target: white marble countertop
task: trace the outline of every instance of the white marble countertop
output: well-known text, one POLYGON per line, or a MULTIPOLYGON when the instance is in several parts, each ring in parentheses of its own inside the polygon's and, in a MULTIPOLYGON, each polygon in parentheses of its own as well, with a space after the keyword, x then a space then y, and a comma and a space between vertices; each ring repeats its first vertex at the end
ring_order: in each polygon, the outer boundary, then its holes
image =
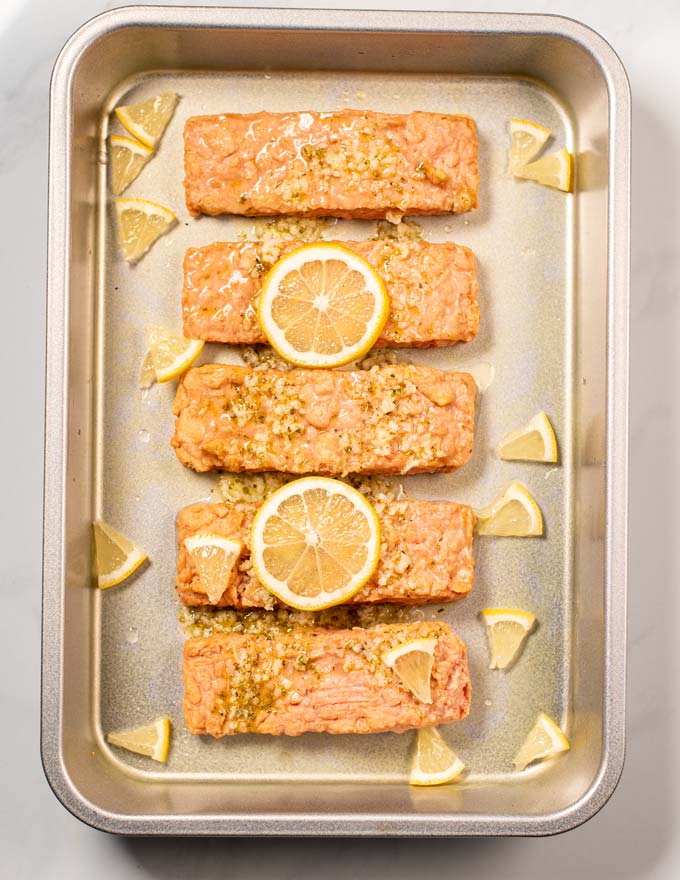
MULTIPOLYGON (((678 339, 680 335, 680 245, 678 235, 680 190, 680 4, 674 0, 580 2, 576 0, 463 0, 465 10, 557 13, 583 20, 611 42, 629 71, 634 99, 634 194, 632 276, 632 376, 629 626, 628 749, 622 783, 605 809, 584 826, 561 837, 531 840, 355 840, 351 842, 327 840, 152 840, 115 838, 86 827, 64 810, 46 785, 39 759, 39 661, 46 196, 48 89, 51 66, 63 42, 86 18, 120 3, 92 0, 4 0, 0 5, 0 118, 4 121, 0 157, 2 208, 3 320, 0 351, 2 394, 13 430, 2 432, 2 584, 8 599, 0 624, 2 652, 0 753, 4 757, 0 806, 0 873, 7 877, 55 878, 218 877, 269 878, 344 877, 456 877, 553 878, 591 877, 656 880, 680 876, 680 764, 678 758, 678 600, 680 472, 674 462, 678 432, 678 339)), ((453 9, 454 2, 377 1, 264 2, 249 5, 453 9)))

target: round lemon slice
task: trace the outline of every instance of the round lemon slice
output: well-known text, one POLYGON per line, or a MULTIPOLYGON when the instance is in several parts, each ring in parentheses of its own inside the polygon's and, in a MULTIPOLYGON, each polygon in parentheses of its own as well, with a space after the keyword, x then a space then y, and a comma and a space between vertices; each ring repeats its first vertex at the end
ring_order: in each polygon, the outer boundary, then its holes
POLYGON ((513 118, 510 122, 510 130, 511 144, 510 148, 508 170, 509 174, 515 174, 517 170, 528 163, 538 155, 551 135, 551 130, 537 123, 523 119, 513 118))
POLYGON ((254 517, 251 536, 251 558, 255 574, 264 587, 284 603, 298 609, 315 611, 345 602, 357 593, 375 571, 380 554, 380 523, 372 506, 359 492, 343 482, 322 477, 306 477, 286 484, 267 498, 254 517))
POLYGON ((138 198, 118 198, 116 202, 116 211, 118 222, 120 247, 124 259, 129 262, 136 262, 143 256, 158 239, 177 223, 177 217, 172 211, 152 201, 138 198))
POLYGON ((514 766, 517 771, 522 771, 531 763, 537 760, 550 757, 570 749, 569 741, 554 720, 544 713, 540 713, 533 727, 517 753, 513 761, 514 766))
POLYGON ((136 138, 149 148, 155 148, 166 128, 175 110, 179 97, 175 92, 166 92, 134 105, 125 105, 114 108, 116 115, 124 127, 136 138))
POLYGON ((476 527, 478 534, 483 535, 525 537, 543 535, 543 520, 541 512, 536 502, 527 489, 518 482, 512 482, 499 497, 486 507, 475 512, 477 520, 476 527))
POLYGON ((244 549, 243 542, 218 535, 201 533, 187 537, 184 542, 186 550, 196 567, 200 578, 200 585, 194 585, 193 589, 205 592, 211 605, 216 605, 222 597, 229 584, 244 549))
POLYGON ((109 743, 135 753, 145 755, 159 762, 165 762, 168 754, 170 739, 170 720, 166 717, 158 719, 152 724, 135 729, 109 733, 106 738, 109 743))
POLYGON ((95 547, 95 571, 97 586, 101 589, 112 587, 122 582, 137 570, 147 558, 147 555, 127 538, 104 521, 98 520, 93 522, 93 531, 95 547))
POLYGON ((269 342, 279 355, 295 365, 307 367, 335 367, 343 365, 366 354, 376 341, 388 317, 389 299, 383 281, 368 262, 343 246, 333 243, 314 243, 302 247, 284 256, 272 267, 265 280, 258 304, 258 316, 261 327, 269 342))
POLYGON ((436 638, 417 638, 404 643, 382 654, 381 659, 389 668, 393 669, 400 680, 420 702, 432 704, 431 687, 431 675, 434 659, 434 652, 437 642, 436 638))
POLYGON ((418 732, 416 752, 409 779, 409 783, 414 786, 426 786, 442 784, 455 780, 465 768, 464 764, 448 746, 436 728, 422 728, 418 732))
POLYGON ((145 145, 133 139, 113 134, 110 138, 111 172, 111 183, 113 195, 119 195, 134 181, 153 154, 153 150, 145 145))
POLYGON ((163 328, 150 326, 145 329, 146 336, 157 381, 166 382, 178 376, 187 370, 200 354, 205 344, 202 340, 189 339, 173 334, 163 328))
POLYGON ((526 638, 534 625, 536 619, 534 614, 517 609, 501 608, 487 608, 481 612, 486 624, 491 656, 489 669, 506 669, 517 656, 526 638))
POLYGON ((496 451, 499 457, 504 460, 517 460, 554 463, 558 461, 557 444, 555 434, 548 416, 544 411, 540 411, 522 428, 507 434, 499 444, 496 451))
POLYGON ((571 192, 573 184, 573 158, 571 153, 564 148, 560 151, 542 157, 515 170, 515 176, 525 179, 533 180, 543 185, 559 189, 565 192, 571 192))

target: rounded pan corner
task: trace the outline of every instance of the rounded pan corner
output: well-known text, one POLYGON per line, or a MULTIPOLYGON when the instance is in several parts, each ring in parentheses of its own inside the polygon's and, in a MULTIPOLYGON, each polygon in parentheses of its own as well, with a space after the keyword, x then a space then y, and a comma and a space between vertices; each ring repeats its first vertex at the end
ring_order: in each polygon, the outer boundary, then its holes
POLYGON ((618 106, 623 101, 626 107, 630 109, 631 99, 631 91, 630 82, 626 68, 621 58, 610 42, 592 27, 577 19, 567 16, 556 14, 530 16, 538 20, 551 23, 551 30, 557 35, 573 41, 584 47, 597 61, 605 77, 611 88, 618 106), (559 23, 558 27, 553 26, 555 22, 559 23))
POLYGON ((543 817, 533 831, 527 832, 532 836, 554 836, 574 830, 594 818, 607 804, 616 790, 621 779, 625 763, 625 745, 622 739, 621 744, 614 754, 610 754, 604 758, 598 773, 588 790, 575 803, 561 811, 543 817))
POLYGON ((56 57, 52 70, 50 82, 50 92, 52 97, 59 94, 65 94, 65 89, 78 62, 82 55, 99 40, 114 30, 153 22, 155 12, 156 16, 164 10, 161 6, 155 8, 128 5, 104 11, 86 20, 68 37, 56 57))
POLYGON ((72 816, 87 826, 99 831, 116 834, 134 834, 135 830, 128 818, 100 809, 93 803, 76 787, 65 768, 57 745, 58 741, 54 723, 43 718, 41 723, 40 742, 40 758, 44 776, 47 784, 57 800, 72 816))

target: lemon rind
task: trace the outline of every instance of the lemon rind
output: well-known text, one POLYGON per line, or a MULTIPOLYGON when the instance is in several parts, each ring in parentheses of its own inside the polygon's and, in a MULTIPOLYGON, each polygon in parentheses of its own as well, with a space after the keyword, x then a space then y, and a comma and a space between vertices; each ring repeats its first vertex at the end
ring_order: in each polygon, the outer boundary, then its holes
POLYGON ((499 622, 511 621, 516 622, 523 626, 526 632, 529 632, 536 620, 536 615, 519 609, 499 608, 486 608, 481 611, 486 624, 492 626, 499 622))
POLYGON ((523 427, 505 435, 496 448, 496 453, 501 460, 508 461, 524 461, 542 463, 558 463, 558 452, 556 436, 551 422, 545 411, 541 410, 523 427), (503 453, 503 448, 515 442, 533 431, 539 433, 544 443, 544 453, 542 457, 510 456, 503 453))
POLYGON ((192 346, 187 346, 186 350, 187 354, 182 355, 173 361, 172 365, 165 369, 158 370, 154 367, 156 378, 159 383, 164 383, 176 378, 184 373, 194 363, 201 353, 204 347, 204 340, 192 340, 192 346))
POLYGON ((465 769, 466 766, 458 756, 455 756, 455 761, 449 769, 436 774, 429 774, 413 769, 410 774, 409 779, 409 785, 421 787, 444 784, 453 781, 459 777, 465 769))
POLYGON ((153 157, 154 152, 153 148, 135 138, 112 134, 110 137, 110 142, 111 146, 121 146, 129 150, 137 155, 144 156, 147 158, 153 157))
POLYGON ((486 525, 493 519, 504 505, 513 500, 522 503, 525 509, 531 513, 532 524, 530 530, 517 535, 503 535, 499 537, 537 537, 542 536, 544 529, 543 517, 539 506, 527 488, 517 481, 513 481, 506 488, 490 505, 475 511, 477 533, 481 535, 494 536, 493 532, 483 530, 486 525))
POLYGON ((225 543, 229 545, 228 549, 232 552, 242 552, 244 545, 241 541, 222 535, 211 533, 196 533, 185 538, 184 543, 189 553, 193 553, 195 550, 208 545, 220 544, 225 543))
POLYGON ((532 613, 518 609, 496 608, 488 608, 482 610, 481 614, 485 622, 490 653, 490 660, 488 668, 494 670, 505 670, 511 667, 519 655, 521 650, 533 628, 537 617, 532 613), (505 662, 496 662, 494 639, 494 628, 498 623, 515 623, 521 627, 520 635, 510 655, 505 657, 505 662))
MULTIPOLYGON (((219 546, 224 550, 233 554, 234 558, 230 571, 230 575, 239 558, 242 554, 245 546, 243 542, 229 537, 212 533, 198 533, 188 536, 184 540, 184 544, 190 558, 196 550, 206 546, 219 546)), ((205 593, 211 604, 216 605, 222 597, 227 587, 227 584, 215 601, 203 584, 202 584, 205 593)))
POLYGON ((508 174, 515 176, 518 170, 536 159, 541 153, 552 134, 551 130, 544 126, 526 119, 512 118, 509 125, 511 144, 508 156, 508 174), (514 141, 513 136, 517 133, 524 133, 532 136, 535 142, 533 150, 525 156, 519 157, 514 150, 514 141))
POLYGON ((419 730, 416 745, 416 751, 412 763, 409 778, 409 784, 413 786, 428 786, 444 784, 453 781, 459 777, 465 768, 465 764, 443 739, 436 728, 425 728, 436 739, 440 739, 451 756, 451 763, 440 771, 427 773, 419 767, 420 743, 424 730, 419 730))
POLYGON ((513 760, 513 764, 517 772, 521 772, 534 762, 548 759, 570 750, 571 746, 568 739, 558 724, 545 712, 540 712, 531 728, 517 752, 513 760), (539 724, 548 732, 552 743, 552 748, 537 753, 527 761, 520 767, 517 766, 517 759, 526 744, 539 724))
POLYGON ((122 196, 115 199, 117 215, 119 216, 127 210, 131 209, 135 209, 150 216, 156 216, 160 215, 170 224, 177 222, 177 215, 170 209, 152 200, 135 197, 126 197, 122 196))
POLYGON ((111 732, 106 736, 107 742, 117 747, 122 748, 134 754, 142 755, 158 762, 164 763, 167 759, 170 742, 170 720, 165 716, 148 725, 144 725, 137 728, 111 732), (156 739, 151 753, 135 748, 130 741, 138 732, 152 727, 156 730, 156 739))
POLYGON ((514 172, 514 176, 522 179, 531 180, 541 185, 549 187, 567 193, 573 192, 573 177, 574 165, 573 154, 569 152, 566 148, 562 149, 553 153, 545 155, 520 167, 514 172), (566 180, 558 183, 549 183, 534 176, 531 173, 537 163, 547 160, 554 157, 560 157, 563 162, 563 166, 566 170, 566 180))
POLYGON ((417 699, 421 702, 428 705, 432 703, 431 688, 431 676, 434 654, 438 639, 430 637, 425 637, 410 640, 385 652, 381 656, 381 660, 388 668, 392 669, 402 685, 417 699), (425 654, 430 658, 427 678, 424 682, 425 697, 423 696, 406 681, 396 666, 398 660, 402 657, 413 652, 425 654))
POLYGON ((170 741, 170 720, 166 717, 156 720, 156 728, 159 733, 159 737, 152 759, 162 763, 166 761, 168 756, 170 741))
POLYGON ((430 654, 432 657, 438 640, 432 637, 423 637, 409 640, 385 652, 381 655, 381 661, 390 668, 394 668, 394 664, 398 658, 413 651, 418 651, 430 654))
POLYGON ((520 130, 529 130, 531 131, 538 130, 546 135, 546 139, 552 134, 551 130, 539 123, 533 122, 533 121, 521 118, 514 117, 510 119, 510 132, 520 127, 520 130))
POLYGON ((147 554, 135 547, 135 551, 127 557, 125 563, 113 571, 105 575, 96 575, 98 589, 107 589, 116 586, 129 578, 148 558, 147 554))
POLYGON ((157 137, 153 137, 148 134, 147 130, 130 118, 129 112, 130 108, 139 106, 139 104, 127 105, 121 105, 113 109, 116 116, 123 127, 131 134, 147 147, 154 149, 160 142, 173 116, 179 101, 179 95, 174 92, 167 92, 154 97, 160 97, 164 94, 172 94, 174 99, 172 110, 165 123, 162 130, 157 137))
POLYGON ((187 370, 196 360, 201 353, 206 343, 202 340, 190 339, 186 337, 171 333, 164 328, 147 326, 145 331, 157 383, 164 383, 176 378, 187 370), (169 364, 161 369, 156 366, 153 353, 154 347, 151 343, 152 337, 152 332, 161 332, 169 339, 186 342, 185 349, 169 364))

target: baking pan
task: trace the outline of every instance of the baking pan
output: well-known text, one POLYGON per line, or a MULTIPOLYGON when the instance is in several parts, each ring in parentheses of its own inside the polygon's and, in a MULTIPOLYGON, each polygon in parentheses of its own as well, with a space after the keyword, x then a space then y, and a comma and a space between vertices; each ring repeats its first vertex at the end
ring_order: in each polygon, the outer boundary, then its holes
MULTIPOLYGON (((575 21, 547 16, 132 7, 109 12, 85 24, 67 43, 54 68, 51 99, 43 645, 42 757, 49 783, 68 810, 95 827, 130 835, 539 835, 567 830, 592 816, 614 791, 623 764, 626 554, 627 359, 630 105, 626 75, 615 53, 598 35, 575 21), (443 731, 470 769, 461 784, 414 790, 406 784, 413 734, 334 738, 309 734, 299 739, 245 736, 210 742, 186 734, 181 718, 181 633, 174 589, 174 515, 183 504, 211 497, 216 478, 183 470, 170 449, 172 387, 158 386, 142 394, 137 384, 147 322, 178 327, 182 258, 185 247, 253 233, 253 219, 189 217, 183 204, 181 129, 187 115, 225 111, 353 108, 404 112, 413 109, 470 113, 479 124, 481 176, 480 210, 465 216, 422 219, 423 236, 433 241, 451 239, 474 248, 480 262, 482 329, 470 345, 412 355, 414 360, 451 368, 493 368, 496 377, 482 396, 474 459, 458 474, 404 478, 412 495, 482 504, 513 478, 525 482, 542 506, 548 531, 542 540, 476 540, 478 580, 469 599, 441 612, 469 645, 474 704, 468 719, 443 731), (158 153, 126 194, 154 198, 178 211, 180 223, 134 268, 118 258, 107 181, 106 143, 115 104, 136 101, 170 87, 183 97, 158 153), (507 121, 513 115, 542 121, 576 157, 576 193, 570 196, 506 177, 507 121), (91 588, 90 522, 101 515, 148 550, 152 563, 129 583, 103 593, 91 588), (535 611, 541 624, 510 674, 489 672, 480 608, 503 603, 535 611), (543 407, 553 418, 560 446, 559 467, 501 463, 491 452, 496 442, 543 407), (573 749, 560 759, 514 774, 510 759, 539 709, 554 715, 566 729, 573 749), (107 730, 145 722, 162 713, 170 716, 174 730, 170 758, 164 766, 112 749, 104 742, 107 730)), ((326 235, 339 238, 370 237, 376 224, 337 222, 326 235)), ((234 350, 212 346, 202 358, 238 359, 234 350)), ((411 611, 426 617, 441 613, 435 606, 411 611)))

